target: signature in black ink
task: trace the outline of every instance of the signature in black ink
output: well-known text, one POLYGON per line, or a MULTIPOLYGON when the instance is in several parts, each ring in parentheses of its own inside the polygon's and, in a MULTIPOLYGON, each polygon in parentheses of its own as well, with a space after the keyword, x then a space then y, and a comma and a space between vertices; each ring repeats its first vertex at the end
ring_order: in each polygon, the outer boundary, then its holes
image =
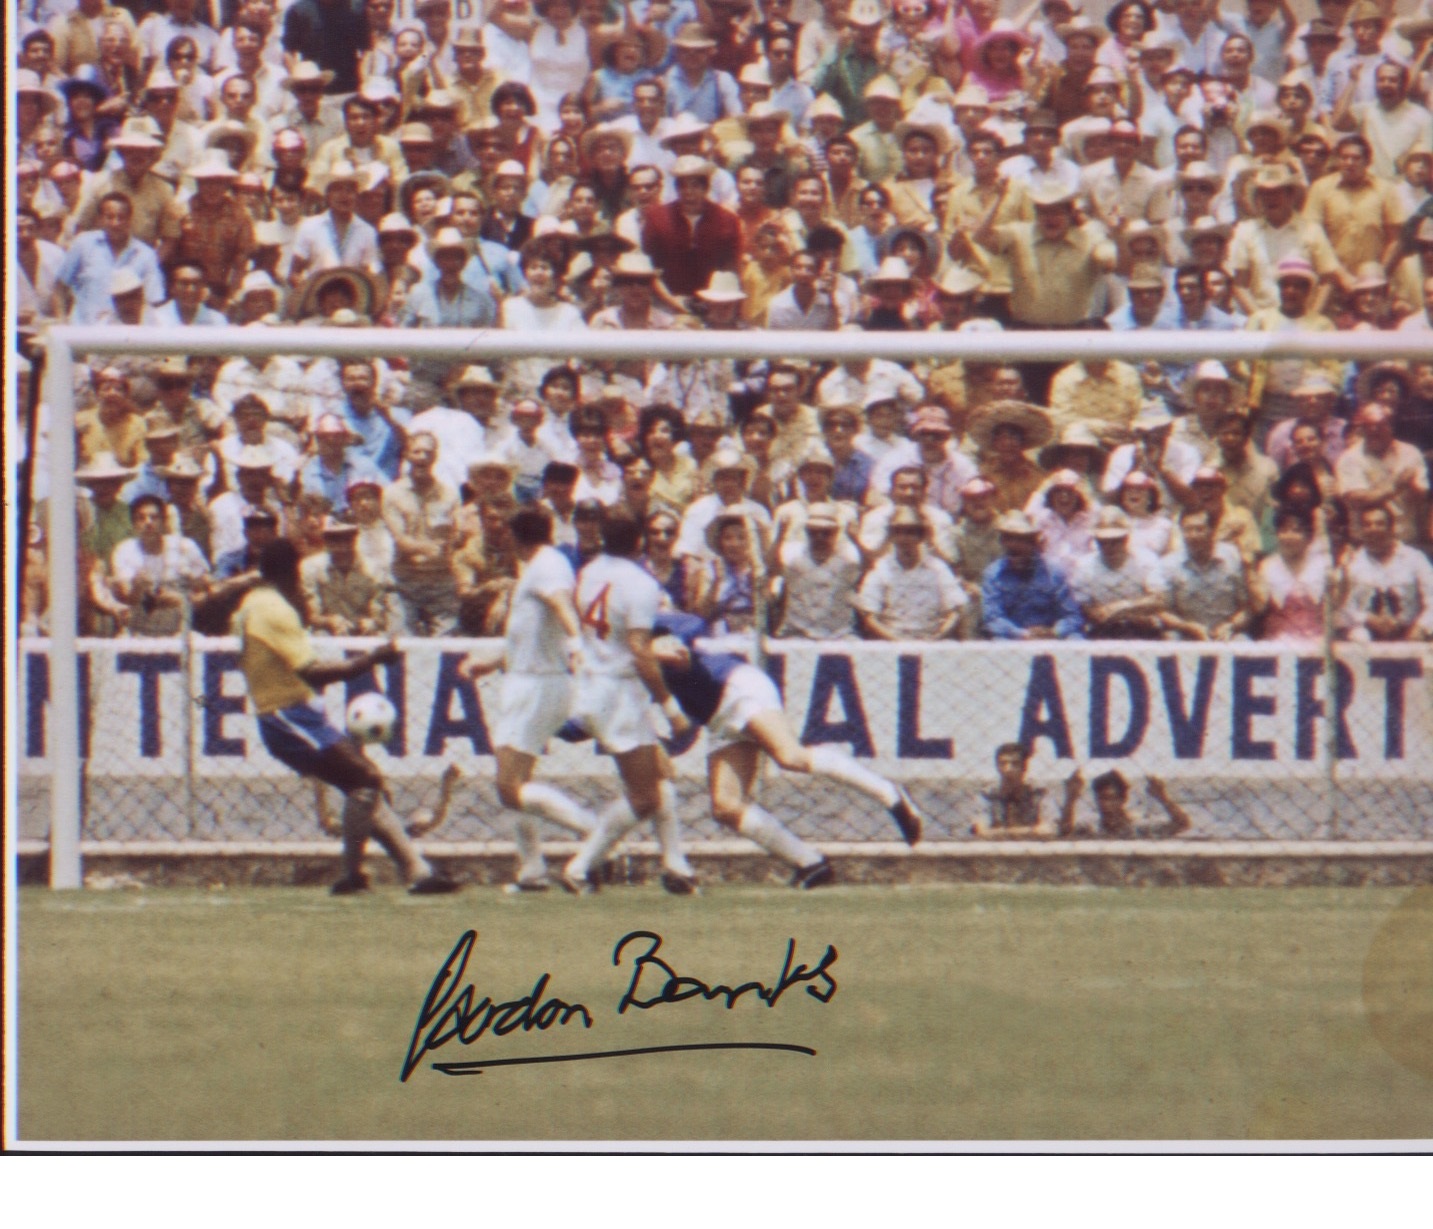
MULTIPOLYGON (((578 1020, 586 1030, 594 1025, 588 1006, 546 994, 551 975, 542 973, 529 993, 504 1004, 485 996, 477 1002, 478 990, 463 978, 478 937, 471 929, 460 938, 435 975, 415 1024, 400 1077, 405 1083, 427 1055, 455 1039, 467 1047, 486 1035, 501 1037, 517 1031, 545 1031, 578 1020)), ((654 932, 640 930, 627 933, 614 947, 612 965, 620 967, 628 945, 646 944, 636 958, 630 982, 617 1008, 617 1015, 699 998, 707 1002, 723 1000, 728 1010, 749 993, 773 1008, 788 990, 804 983, 806 993, 826 1005, 838 989, 830 970, 837 960, 837 950, 830 944, 815 967, 795 963, 795 939, 789 939, 782 967, 773 986, 755 980, 738 986, 710 985, 700 979, 682 975, 656 954, 665 940, 654 932)), ((804 1045, 764 1042, 698 1042, 582 1052, 431 1063, 432 1069, 444 1075, 475 1075, 490 1067, 569 1062, 666 1053, 730 1050, 777 1051, 815 1056, 816 1050, 804 1045)))
POLYGON ((629 1007, 645 1010, 664 1005, 682 1002, 699 996, 706 1001, 724 999, 729 1010, 746 994, 753 993, 769 1007, 774 1007, 788 989, 804 982, 820 982, 805 986, 806 993, 824 1004, 829 1003, 839 987, 830 972, 838 957, 837 949, 829 945, 819 962, 811 968, 804 964, 793 965, 796 943, 789 939, 782 968, 773 987, 757 981, 746 982, 739 986, 709 985, 697 978, 680 975, 672 966, 656 955, 664 940, 661 935, 648 931, 632 931, 619 940, 613 951, 613 965, 620 967, 624 951, 629 944, 646 941, 646 950, 637 957, 630 983, 618 1007, 618 1014, 624 1014, 629 1007), (638 997, 639 985, 648 970, 655 970, 645 989, 650 997, 638 997), (651 994, 652 979, 664 974, 666 979, 655 994, 651 994))
POLYGON ((456 1039, 465 1046, 474 1043, 487 1032, 499 1037, 520 1030, 527 1032, 565 1026, 576 1017, 585 1028, 592 1028, 592 1015, 582 1003, 570 1004, 555 996, 543 998, 551 976, 545 972, 537 980, 530 993, 506 1003, 496 1004, 488 995, 475 1003, 478 991, 471 983, 458 988, 478 937, 475 930, 465 931, 434 977, 416 1023, 402 1069, 401 1081, 406 1081, 421 1062, 424 1055, 456 1039))

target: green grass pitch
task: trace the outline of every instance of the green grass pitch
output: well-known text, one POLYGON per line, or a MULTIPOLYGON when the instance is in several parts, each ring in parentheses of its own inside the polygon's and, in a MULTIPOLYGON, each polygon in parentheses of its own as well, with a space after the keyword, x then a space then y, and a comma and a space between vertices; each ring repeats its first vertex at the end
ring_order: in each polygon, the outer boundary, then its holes
POLYGON ((365 898, 332 899, 316 888, 20 893, 20 1140, 891 1140, 1429 1138, 1433 1127, 1433 893, 1365 889, 838 888, 804 894, 775 888, 713 888, 701 899, 672 899, 654 888, 611 889, 594 898, 509 897, 481 888, 450 898, 411 899, 392 887, 365 898), (419 1008, 439 964, 468 927, 480 933, 467 978, 500 1002, 521 996, 547 971, 550 993, 588 1006, 595 1023, 449 1044, 427 1059, 453 1062, 641 1047, 735 1041, 811 1046, 817 1056, 766 1050, 651 1054, 582 1062, 507 1066, 457 1078, 421 1066, 406 1084, 397 1078, 419 1008), (636 928, 659 932, 673 968, 708 982, 776 981, 788 937, 797 939, 796 961, 815 962, 834 944, 837 994, 824 1006, 795 986, 772 1008, 748 995, 731 1008, 703 999, 617 1015, 632 966, 612 967, 613 943, 636 928))

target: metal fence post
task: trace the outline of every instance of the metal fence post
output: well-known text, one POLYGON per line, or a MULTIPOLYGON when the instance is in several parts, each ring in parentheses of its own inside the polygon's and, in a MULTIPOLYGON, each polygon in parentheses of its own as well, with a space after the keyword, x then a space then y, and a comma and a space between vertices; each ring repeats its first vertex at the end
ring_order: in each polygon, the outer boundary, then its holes
POLYGON ((82 884, 81 848, 82 764, 80 757, 80 723, 78 651, 78 530, 76 506, 76 455, 73 356, 69 341, 57 330, 50 332, 46 368, 50 425, 47 442, 51 475, 49 498, 50 625, 49 655, 50 687, 48 749, 51 761, 50 882, 53 888, 79 888, 82 884))

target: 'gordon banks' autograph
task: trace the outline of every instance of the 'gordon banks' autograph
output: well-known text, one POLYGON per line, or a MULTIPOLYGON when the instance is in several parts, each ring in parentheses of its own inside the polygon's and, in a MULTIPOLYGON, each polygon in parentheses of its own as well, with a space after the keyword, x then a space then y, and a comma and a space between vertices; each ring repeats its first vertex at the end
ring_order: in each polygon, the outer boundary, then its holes
MULTIPOLYGON (((489 1035, 501 1037, 519 1031, 545 1031, 579 1021, 584 1029, 593 1028, 593 1014, 585 1004, 568 1002, 548 992, 550 974, 542 973, 529 993, 500 1004, 463 979, 479 935, 471 929, 463 934, 436 973, 419 1013, 402 1068, 401 1080, 405 1082, 428 1054, 455 1040, 466 1047, 489 1035)), ((839 953, 829 944, 817 965, 794 964, 796 941, 789 939, 782 967, 774 986, 753 980, 737 986, 715 985, 681 974, 657 954, 664 941, 660 934, 638 929, 623 936, 614 947, 612 963, 619 968, 630 948, 634 959, 631 978, 616 1008, 617 1015, 695 1000, 723 1001, 729 1010, 748 994, 774 1008, 786 991, 805 982, 805 993, 823 1004, 830 1002, 839 987, 831 972, 839 953)), ((778 1050, 814 1055, 815 1050, 805 1046, 754 1042, 724 1042, 658 1046, 616 1050, 432 1064, 432 1068, 448 1075, 479 1074, 486 1067, 583 1060, 650 1053, 726 1049, 778 1050)))

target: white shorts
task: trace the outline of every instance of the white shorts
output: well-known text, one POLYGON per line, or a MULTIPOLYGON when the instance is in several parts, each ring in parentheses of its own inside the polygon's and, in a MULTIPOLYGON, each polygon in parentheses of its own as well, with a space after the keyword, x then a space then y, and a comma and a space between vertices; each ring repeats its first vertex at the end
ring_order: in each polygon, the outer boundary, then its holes
POLYGON ((609 754, 620 755, 644 746, 656 745, 658 741, 651 715, 652 702, 644 684, 636 677, 585 675, 578 680, 573 715, 609 754))
POLYGON ((784 705, 774 683, 761 669, 751 665, 742 665, 735 669, 724 685, 720 705, 707 725, 708 751, 716 751, 727 745, 750 740, 744 732, 750 721, 761 713, 784 712, 784 705))
POLYGON ((504 676, 500 694, 500 709, 493 733, 494 747, 506 747, 534 756, 543 756, 549 741, 571 714, 573 695, 573 679, 567 674, 537 674, 511 673, 504 676))

